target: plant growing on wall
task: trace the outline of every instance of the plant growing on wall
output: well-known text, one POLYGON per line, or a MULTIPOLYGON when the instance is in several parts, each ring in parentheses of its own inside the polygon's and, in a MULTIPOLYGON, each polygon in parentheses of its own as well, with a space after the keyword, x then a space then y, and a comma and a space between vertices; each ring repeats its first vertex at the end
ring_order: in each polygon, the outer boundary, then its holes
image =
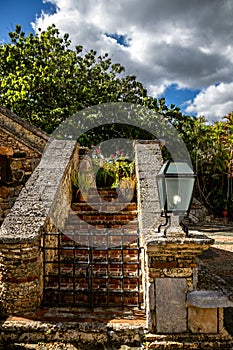
POLYGON ((97 185, 104 187, 116 188, 123 185, 122 181, 126 182, 127 179, 129 183, 135 183, 135 176, 134 161, 129 161, 122 150, 116 150, 115 154, 103 155, 100 148, 96 147, 93 152, 93 165, 96 170, 97 175, 96 178, 97 185))

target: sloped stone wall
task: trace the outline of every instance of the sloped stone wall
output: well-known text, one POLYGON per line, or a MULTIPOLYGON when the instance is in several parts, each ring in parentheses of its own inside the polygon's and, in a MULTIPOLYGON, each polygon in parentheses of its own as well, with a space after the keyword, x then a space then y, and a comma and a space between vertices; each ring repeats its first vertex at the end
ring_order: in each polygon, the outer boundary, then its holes
MULTIPOLYGON (((77 163, 77 157, 78 147, 74 141, 60 141, 54 140, 49 145, 40 163, 21 192, 10 212, 4 221, 0 229, 0 314, 18 314, 22 312, 32 311, 37 309, 41 302, 43 294, 43 233, 45 229, 48 232, 54 231, 55 232, 61 229, 65 218, 68 214, 69 206, 71 202, 71 181, 72 173, 77 163)), ((57 243, 53 240, 51 243, 52 246, 57 243)))

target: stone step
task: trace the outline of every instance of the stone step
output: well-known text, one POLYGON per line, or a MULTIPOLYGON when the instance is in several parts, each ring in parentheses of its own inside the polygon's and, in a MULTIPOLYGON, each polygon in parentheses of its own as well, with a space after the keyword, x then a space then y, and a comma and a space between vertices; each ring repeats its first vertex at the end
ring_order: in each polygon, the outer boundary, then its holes
POLYGON ((137 212, 137 204, 134 202, 127 204, 120 202, 109 204, 111 203, 102 203, 100 204, 96 202, 86 203, 87 202, 82 202, 78 203, 74 202, 73 204, 72 202, 72 210, 75 212, 87 212, 106 213, 104 212, 110 213, 114 213, 137 212))
POLYGON ((92 202, 101 203, 104 201, 103 200, 107 202, 115 202, 119 201, 128 202, 129 200, 137 202, 136 201, 136 191, 132 194, 134 195, 129 197, 129 198, 125 197, 124 193, 120 191, 118 192, 114 189, 108 189, 110 188, 103 189, 99 189, 99 187, 96 191, 96 189, 90 189, 85 192, 85 193, 80 192, 76 192, 78 193, 74 199, 74 201, 76 200, 81 203, 86 202, 92 202))
POLYGON ((77 218, 70 221, 67 219, 65 227, 63 232, 67 235, 82 233, 90 231, 91 232, 95 232, 98 228, 102 233, 106 229, 120 229, 124 230, 125 234, 127 232, 133 232, 131 231, 137 232, 138 228, 138 221, 136 220, 130 221, 132 220, 104 220, 100 219, 95 221, 90 218, 90 221, 86 216, 81 219, 81 218, 77 217, 77 218), (85 221, 83 220, 82 219, 85 219, 85 221))
POLYGON ((233 341, 232 336, 220 334, 191 334, 191 333, 172 335, 166 334, 148 334, 146 327, 146 319, 144 310, 136 310, 133 308, 96 308, 90 309, 81 307, 77 308, 59 307, 48 308, 40 309, 34 313, 16 316, 11 316, 1 322, 0 326, 1 338, 1 349, 15 349, 22 348, 22 344, 28 343, 28 349, 32 349, 31 344, 37 344, 36 349, 46 348, 55 342, 63 342, 64 346, 59 344, 59 349, 71 349, 67 344, 71 343, 75 346, 71 350, 80 349, 104 349, 108 350, 112 349, 123 350, 156 349, 177 350, 175 349, 216 350, 225 350, 233 348, 233 341))
POLYGON ((81 201, 72 203, 72 208, 66 220, 64 232, 69 234, 73 232, 76 233, 87 230, 91 230, 95 228, 101 229, 110 228, 116 229, 121 227, 128 230, 133 230, 137 231, 138 227, 138 223, 137 218, 138 214, 137 210, 136 195, 131 203, 123 203, 118 197, 116 190, 112 189, 98 189, 98 197, 95 190, 91 188, 88 192, 88 201, 81 201))
MULTIPOLYGON (((137 277, 128 281, 124 279, 124 289, 120 279, 108 278, 108 281, 104 280, 104 278, 93 278, 91 285, 92 287, 91 292, 93 293, 97 292, 100 295, 106 294, 106 292, 111 293, 124 293, 122 292, 132 293, 137 292, 138 288, 137 281, 137 277)), ((87 279, 83 277, 78 280, 75 285, 75 291, 73 285, 73 279, 68 280, 68 278, 61 276, 59 280, 55 276, 51 276, 49 287, 45 290, 58 290, 58 283, 60 291, 68 291, 77 292, 77 294, 82 292, 83 296, 84 295, 90 292, 90 287, 87 279)))
MULTIPOLYGON (((106 267, 110 264, 109 270, 109 274, 114 274, 115 269, 118 272, 119 268, 122 275, 122 264, 124 264, 124 273, 130 275, 129 272, 133 269, 137 268, 138 264, 138 252, 133 250, 128 254, 123 256, 123 257, 116 253, 117 252, 106 254, 100 251, 94 252, 95 254, 92 255, 92 270, 96 271, 101 273, 101 270, 106 272, 106 267)), ((74 268, 73 263, 76 265, 75 270, 82 268, 86 268, 85 264, 88 264, 89 255, 82 250, 79 255, 74 255, 72 251, 67 250, 63 251, 62 250, 59 260, 62 265, 62 269, 66 270, 65 269, 70 267, 74 268)), ((55 259, 53 264, 57 263, 58 259, 55 259)))
POLYGON ((90 310, 89 308, 59 307, 60 308, 53 307, 51 308, 43 308, 29 315, 21 315, 18 317, 10 317, 1 322, 0 326, 2 350, 11 349, 24 349, 23 344, 28 343, 26 349, 32 349, 32 344, 37 344, 36 349, 61 349, 74 350, 78 349, 99 350, 104 349, 108 350, 113 349, 131 349, 136 350, 136 345, 141 349, 140 342, 145 326, 145 316, 144 311, 125 308, 94 308, 90 310))
POLYGON ((135 211, 129 211, 118 213, 111 213, 102 212, 104 213, 99 213, 95 211, 78 211, 74 212, 71 212, 67 220, 70 223, 77 221, 76 218, 77 216, 82 220, 86 222, 93 222, 94 225, 97 222, 101 222, 114 221, 118 222, 123 221, 123 222, 128 221, 132 221, 136 219, 137 219, 137 212, 135 211))
POLYGON ((108 255, 113 255, 115 250, 119 256, 122 250, 124 251, 124 255, 130 254, 134 254, 134 252, 137 248, 138 242, 138 235, 136 231, 131 229, 127 231, 124 231, 124 235, 111 235, 110 233, 106 234, 105 231, 100 234, 98 233, 94 234, 93 230, 91 236, 85 231, 76 233, 67 231, 65 236, 63 235, 60 250, 68 249, 72 250, 89 249, 102 251, 102 253, 108 251, 108 255))
POLYGON ((196 343, 189 342, 181 343, 183 342, 167 341, 157 341, 150 344, 149 349, 168 350, 176 350, 180 349, 185 350, 189 350, 191 349, 200 350, 204 348, 200 348, 200 344, 196 343))
MULTIPOLYGON (((111 265, 100 266, 96 265, 92 268, 91 275, 90 276, 95 283, 102 282, 114 285, 116 284, 120 285, 124 277, 124 286, 135 285, 136 279, 140 277, 140 273, 138 270, 138 263, 130 264, 124 266, 124 271, 122 271, 122 264, 116 265, 115 266, 111 265), (108 270, 108 276, 107 273, 107 268, 108 270)), ((52 282, 56 283, 60 282, 61 283, 72 283, 74 278, 78 281, 84 282, 82 289, 86 285, 88 276, 89 276, 88 269, 88 265, 81 264, 75 268, 73 264, 64 264, 61 270, 59 276, 58 274, 56 264, 52 268, 49 273, 50 280, 49 285, 53 284, 52 282)))

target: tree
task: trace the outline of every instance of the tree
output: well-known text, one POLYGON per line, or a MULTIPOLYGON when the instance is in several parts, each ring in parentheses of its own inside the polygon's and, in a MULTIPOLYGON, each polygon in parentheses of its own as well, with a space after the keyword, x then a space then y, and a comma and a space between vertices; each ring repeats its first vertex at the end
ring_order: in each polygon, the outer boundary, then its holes
POLYGON ((26 37, 18 24, 14 33, 10 31, 11 44, 0 44, 0 104, 4 106, 37 126, 50 133, 65 119, 74 113, 87 107, 108 102, 127 102, 139 104, 147 103, 153 106, 154 99, 147 96, 147 92, 141 83, 137 81, 135 75, 125 75, 123 66, 118 63, 113 63, 107 54, 98 57, 95 51, 91 50, 85 53, 81 45, 72 49, 68 33, 61 37, 58 29, 53 25, 35 35, 31 33, 26 37))
POLYGON ((186 144, 189 150, 189 151, 197 177, 195 189, 195 196, 201 200, 211 211, 218 214, 224 209, 229 207, 231 200, 232 192, 231 177, 233 174, 230 173, 233 156, 233 131, 232 114, 227 115, 229 116, 212 124, 208 124, 204 117, 195 118, 191 123, 189 122, 187 128, 185 126, 185 118, 183 123, 181 123, 183 130, 188 129, 182 135, 186 140, 186 144))

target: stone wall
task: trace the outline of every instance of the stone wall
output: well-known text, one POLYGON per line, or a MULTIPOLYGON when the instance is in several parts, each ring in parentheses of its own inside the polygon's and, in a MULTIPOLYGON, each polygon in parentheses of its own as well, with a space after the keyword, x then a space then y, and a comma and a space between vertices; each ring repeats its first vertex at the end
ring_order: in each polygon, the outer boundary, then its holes
POLYGON ((20 118, 2 107, 0 107, 0 165, 1 169, 0 174, 0 225, 10 210, 25 183, 32 173, 35 168, 38 164, 42 155, 44 149, 49 139, 47 135, 33 126, 25 122, 20 118))
MULTIPOLYGON (((71 179, 73 171, 76 169, 77 161, 78 147, 74 141, 60 141, 54 140, 49 145, 40 163, 37 167, 21 192, 7 217, 5 219, 0 229, 0 309, 2 314, 17 314, 23 312, 36 310, 40 304, 43 296, 43 233, 45 229, 48 233, 52 231, 56 232, 61 229, 70 207, 71 197, 71 179)), ((53 247, 55 243, 56 239, 50 242, 53 247)))

